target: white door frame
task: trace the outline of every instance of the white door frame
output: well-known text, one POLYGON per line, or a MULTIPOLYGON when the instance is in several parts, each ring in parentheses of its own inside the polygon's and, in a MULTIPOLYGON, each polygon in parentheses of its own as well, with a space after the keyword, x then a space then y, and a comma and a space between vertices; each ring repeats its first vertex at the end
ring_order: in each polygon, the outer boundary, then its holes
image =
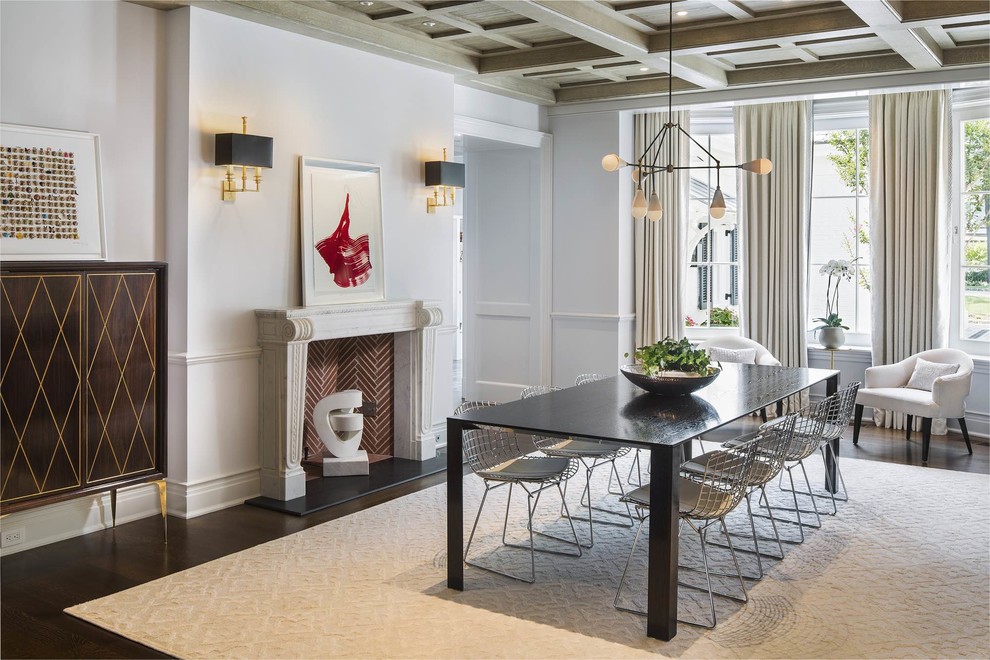
POLYGON ((542 184, 540 193, 541 207, 539 212, 541 245, 540 251, 539 296, 540 309, 538 317, 540 361, 540 384, 550 384, 551 367, 550 332, 550 314, 552 305, 552 134, 459 115, 454 116, 454 134, 482 138, 514 145, 536 148, 540 150, 542 184))

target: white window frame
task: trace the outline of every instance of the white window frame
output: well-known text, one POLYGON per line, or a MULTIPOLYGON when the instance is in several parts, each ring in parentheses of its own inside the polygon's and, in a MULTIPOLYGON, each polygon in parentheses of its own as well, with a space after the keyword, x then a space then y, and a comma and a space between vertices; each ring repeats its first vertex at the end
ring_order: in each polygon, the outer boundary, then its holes
MULTIPOLYGON (((728 106, 690 110, 690 134, 694 137, 716 135, 734 135, 733 107, 728 106)), ((684 336, 691 341, 702 341, 727 335, 742 336, 741 322, 743 313, 741 297, 742 291, 740 286, 740 300, 737 308, 740 318, 740 325, 735 327, 688 326, 683 325, 684 336)), ((693 275, 692 262, 693 249, 686 239, 685 265, 683 277, 687 278, 693 275)), ((743 271, 742 245, 740 237, 738 265, 740 279, 743 271)), ((723 230, 729 227, 712 219, 710 227, 717 230, 723 230)), ((684 227, 687 238, 697 233, 697 229, 689 224, 684 227)), ((730 262, 709 262, 711 266, 726 265, 730 262)), ((738 171, 722 173, 723 175, 738 176, 738 171)), ((682 298, 682 307, 686 308, 686 301, 682 298)), ((690 223, 690 212, 686 221, 690 223)), ((682 297, 687 294, 682 289, 682 297)), ((690 202, 690 183, 688 193, 690 202)))
MULTIPOLYGON (((812 147, 814 134, 821 131, 854 130, 869 130, 869 116, 868 97, 852 97, 815 101, 813 106, 812 147)), ((845 346, 871 349, 872 341, 870 332, 857 332, 849 331, 845 333, 846 339, 845 346)), ((815 302, 810 299, 811 277, 820 277, 817 266, 811 266, 810 247, 809 243, 807 255, 808 263, 808 281, 805 286, 809 309, 814 309, 815 302)), ((816 332, 811 329, 818 325, 811 321, 807 333, 807 341, 811 348, 819 344, 816 332)), ((812 208, 814 203, 813 188, 814 171, 811 171, 812 179, 809 183, 809 197, 812 208)), ((869 205, 869 194, 864 197, 869 205)), ((814 315, 809 312, 809 321, 814 315)), ((809 156, 813 161, 814 153, 809 156)), ((872 258, 869 265, 872 269, 872 258)), ((841 254, 834 258, 841 258, 841 254)))
POLYGON ((957 102, 953 104, 952 136, 953 174, 951 204, 952 227, 951 231, 950 286, 950 299, 949 346, 966 352, 971 355, 985 357, 990 356, 990 341, 968 340, 962 338, 962 326, 965 312, 962 302, 964 294, 962 260, 962 246, 964 233, 962 197, 964 193, 964 163, 965 155, 962 145, 962 123, 975 119, 990 118, 985 99, 957 102))

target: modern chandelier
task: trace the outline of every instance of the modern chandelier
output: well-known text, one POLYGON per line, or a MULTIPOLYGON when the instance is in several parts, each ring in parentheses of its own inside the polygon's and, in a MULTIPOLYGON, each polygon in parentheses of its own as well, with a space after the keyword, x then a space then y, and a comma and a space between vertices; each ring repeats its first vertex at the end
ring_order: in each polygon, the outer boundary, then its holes
MULTIPOLYGON (((737 165, 724 165, 707 149, 696 140, 676 122, 668 121, 661 129, 634 163, 630 163, 613 153, 603 157, 601 163, 604 170, 611 172, 632 165, 632 177, 637 186, 632 205, 632 216, 639 221, 646 217, 655 222, 662 218, 663 212, 656 186, 648 176, 660 171, 671 173, 677 170, 692 169, 716 169, 716 187, 709 209, 712 219, 721 219, 726 213, 725 201, 720 186, 720 169, 739 169, 760 175, 769 173, 774 166, 768 158, 759 158, 737 165), (682 134, 703 151, 715 165, 699 165, 675 166, 674 138, 678 133, 682 134), (647 179, 647 188, 651 189, 648 202, 643 187, 643 178, 647 179), (657 164, 662 153, 666 153, 667 165, 657 164), (651 161, 646 160, 655 145, 657 150, 651 161)), ((668 117, 672 119, 672 92, 673 0, 667 4, 669 8, 668 33, 668 117)))

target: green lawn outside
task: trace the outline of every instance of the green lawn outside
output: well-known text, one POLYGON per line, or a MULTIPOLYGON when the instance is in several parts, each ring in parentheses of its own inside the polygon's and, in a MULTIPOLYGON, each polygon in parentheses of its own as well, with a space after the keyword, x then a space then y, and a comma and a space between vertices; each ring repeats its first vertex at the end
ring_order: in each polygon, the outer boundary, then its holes
POLYGON ((975 294, 977 295, 967 294, 965 300, 967 316, 970 323, 986 323, 990 322, 990 296, 975 294))

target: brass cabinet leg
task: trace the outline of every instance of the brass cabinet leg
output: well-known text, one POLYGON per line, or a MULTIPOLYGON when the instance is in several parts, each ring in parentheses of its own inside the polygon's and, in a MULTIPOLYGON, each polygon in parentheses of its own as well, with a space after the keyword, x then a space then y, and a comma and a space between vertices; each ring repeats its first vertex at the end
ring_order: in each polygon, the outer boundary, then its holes
POLYGON ((115 527, 116 518, 117 498, 117 489, 111 489, 110 494, 110 502, 112 523, 112 527, 115 527))
POLYGON ((166 483, 164 479, 153 482, 158 486, 160 498, 160 505, 163 524, 164 540, 164 544, 167 545, 168 536, 167 535, 167 528, 166 483))

